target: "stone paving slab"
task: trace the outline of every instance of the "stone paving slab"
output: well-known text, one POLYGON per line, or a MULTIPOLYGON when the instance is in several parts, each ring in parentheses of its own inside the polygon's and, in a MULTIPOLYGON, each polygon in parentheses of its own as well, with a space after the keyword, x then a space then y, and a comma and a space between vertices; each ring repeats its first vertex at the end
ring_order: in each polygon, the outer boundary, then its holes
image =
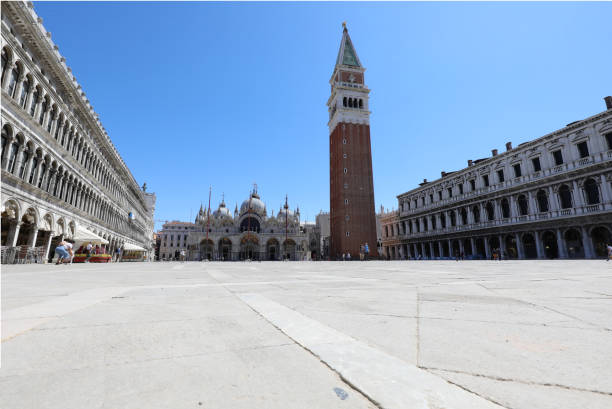
POLYGON ((2 333, 0 379, 0 407, 4 409, 41 408, 377 408, 419 408, 502 407, 514 409, 612 408, 612 264, 601 261, 495 261, 337 262, 187 263, 141 263, 1 266, 2 333), (274 306, 270 311, 258 310, 253 300, 274 306), (283 311, 276 318, 271 311, 283 311))

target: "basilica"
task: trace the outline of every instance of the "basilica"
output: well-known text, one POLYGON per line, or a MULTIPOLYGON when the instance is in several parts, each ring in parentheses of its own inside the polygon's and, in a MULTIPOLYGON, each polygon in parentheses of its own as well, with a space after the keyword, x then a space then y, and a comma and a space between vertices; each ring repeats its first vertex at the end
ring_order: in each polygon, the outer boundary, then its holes
POLYGON ((162 253, 172 259, 173 249, 186 248, 186 258, 193 261, 206 260, 232 261, 241 260, 308 260, 318 257, 319 245, 316 229, 300 223, 299 207, 295 211, 289 210, 287 199, 276 215, 272 212, 268 216, 268 212, 255 187, 247 199, 243 201, 239 209, 237 205, 232 213, 223 199, 216 210, 200 208, 194 223, 184 223, 177 229, 185 228, 181 233, 178 229, 176 235, 177 240, 183 239, 183 243, 177 242, 174 247, 174 234, 163 235, 162 253))

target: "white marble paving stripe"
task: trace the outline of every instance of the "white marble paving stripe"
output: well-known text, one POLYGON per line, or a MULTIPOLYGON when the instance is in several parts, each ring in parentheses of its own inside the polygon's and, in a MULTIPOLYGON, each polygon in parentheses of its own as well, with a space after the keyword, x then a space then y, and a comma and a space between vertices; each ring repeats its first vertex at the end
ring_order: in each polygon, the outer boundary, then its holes
POLYGON ((438 376, 417 367, 357 340, 258 294, 244 293, 238 295, 245 303, 297 343, 315 355, 323 362, 338 373, 355 388, 383 408, 390 409, 499 409, 501 406, 452 384, 438 376))
POLYGON ((283 284, 298 284, 337 282, 376 281, 369 279, 331 279, 307 280, 253 281, 241 282, 174 284, 158 284, 128 287, 111 287, 99 288, 81 291, 58 297, 42 302, 2 311, 2 324, 0 337, 1 343, 24 333, 39 325, 78 310, 85 308, 129 291, 143 289, 178 288, 223 287, 283 284))
POLYGON ((87 307, 105 300, 129 290, 129 287, 106 287, 76 292, 65 296, 58 297, 42 302, 3 311, 2 316, 2 331, 1 338, 2 342, 12 338, 37 326, 48 321, 67 314, 87 307))

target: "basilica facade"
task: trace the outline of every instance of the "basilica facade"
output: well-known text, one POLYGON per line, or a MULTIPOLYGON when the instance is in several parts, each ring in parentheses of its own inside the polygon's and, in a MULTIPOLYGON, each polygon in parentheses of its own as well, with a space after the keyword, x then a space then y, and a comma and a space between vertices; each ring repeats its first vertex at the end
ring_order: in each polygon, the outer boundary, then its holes
MULTIPOLYGON (((319 241, 316 230, 300 223, 300 215, 299 208, 293 211, 289 209, 287 200, 275 216, 273 210, 270 214, 255 188, 240 206, 236 205, 233 212, 228 209, 223 199, 216 210, 200 208, 193 224, 182 234, 185 236, 186 258, 193 261, 208 260, 228 261, 249 260, 308 260, 319 257, 319 241)), ((162 253, 172 258, 171 250, 162 253)), ((165 249, 173 249, 165 245, 165 249)))

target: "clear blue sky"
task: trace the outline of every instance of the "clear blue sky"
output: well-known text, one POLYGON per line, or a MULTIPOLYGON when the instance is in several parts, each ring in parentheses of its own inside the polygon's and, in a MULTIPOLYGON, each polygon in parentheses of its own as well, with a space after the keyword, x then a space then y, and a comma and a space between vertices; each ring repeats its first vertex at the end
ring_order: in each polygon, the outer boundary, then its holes
POLYGON ((612 94, 611 3, 90 3, 35 3, 35 8, 63 54, 139 184, 145 182, 157 195, 156 220, 188 220, 208 198, 208 186, 213 185, 213 208, 218 205, 223 191, 230 210, 243 201, 255 181, 269 210, 277 211, 287 192, 291 207, 299 205, 303 219, 313 220, 316 212, 329 209, 328 113, 325 104, 330 92, 329 83, 341 36, 341 21, 346 20, 354 45, 366 70, 366 83, 371 89, 371 132, 376 206, 397 207, 396 195, 416 187, 423 178, 436 179, 442 170, 450 171, 465 167, 467 159, 486 157, 494 147, 502 151, 507 140, 517 145, 604 110, 603 96, 612 94))

